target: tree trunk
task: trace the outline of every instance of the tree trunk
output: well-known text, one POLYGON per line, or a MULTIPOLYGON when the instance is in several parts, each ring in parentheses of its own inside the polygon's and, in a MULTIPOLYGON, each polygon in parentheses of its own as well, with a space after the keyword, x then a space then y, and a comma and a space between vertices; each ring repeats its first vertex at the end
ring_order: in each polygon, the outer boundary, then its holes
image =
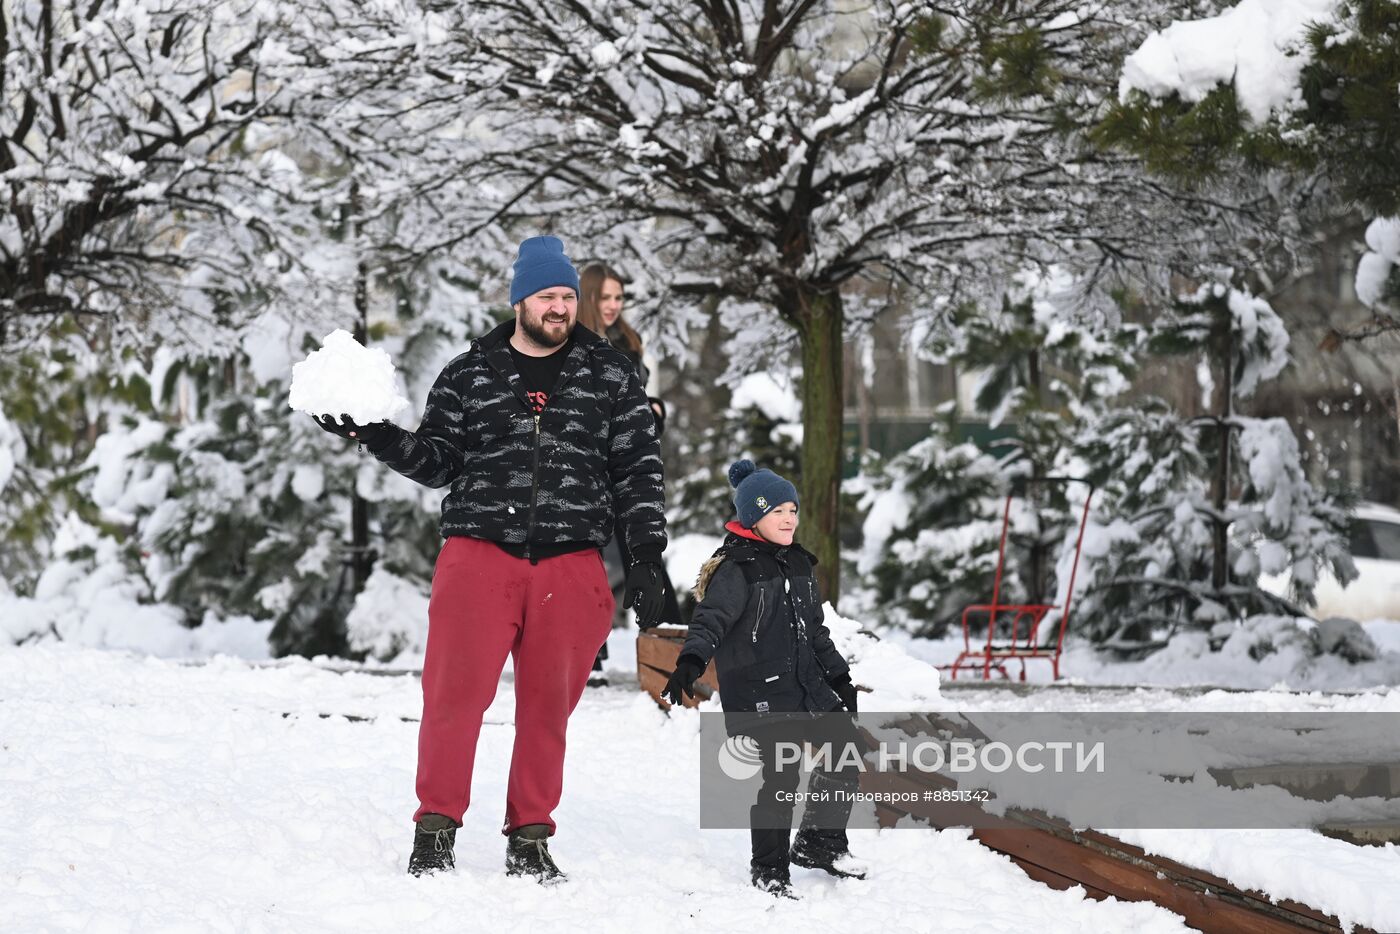
POLYGON ((800 486, 800 540, 818 558, 817 579, 823 598, 835 605, 840 593, 839 538, 840 486, 843 457, 843 310, 839 293, 800 289, 794 297, 796 305, 789 319, 797 322, 802 348, 803 375, 801 385, 803 431, 800 486))
MULTIPOLYGON (((352 524, 351 566, 352 574, 352 599, 362 592, 372 570, 373 562, 370 545, 368 504, 355 488, 351 488, 352 524)), ((356 316, 353 337, 363 345, 368 346, 368 267, 362 255, 357 263, 354 296, 356 316)), ((359 193, 358 182, 351 184, 351 193, 348 208, 353 218, 357 218, 361 207, 359 193)), ((348 232, 351 237, 358 237, 358 219, 351 219, 348 232)))
MULTIPOLYGON (((868 451, 872 450, 871 435, 872 403, 870 389, 870 382, 873 378, 873 373, 866 373, 863 354, 857 360, 857 365, 852 368, 856 378, 856 387, 858 414, 858 435, 860 447, 859 456, 863 459, 868 451)), ((873 371, 874 354, 872 349, 870 357, 873 371)))
MULTIPOLYGON (((1046 602, 1048 558, 1049 545, 1044 541, 1044 529, 1042 523, 1045 514, 1041 507, 1049 493, 1040 481, 1047 473, 1041 462, 1042 451, 1033 445, 1030 460, 1032 482, 1027 485, 1026 494, 1027 505, 1035 517, 1036 525, 1031 542, 1029 561, 1029 579, 1027 583, 1027 600, 1033 604, 1042 604, 1046 602)), ((1033 407, 1038 410, 1048 409, 1043 396, 1040 358, 1037 350, 1031 349, 1027 355, 1028 382, 1033 398, 1033 407)))
MULTIPOLYGON (((370 546, 368 504, 355 488, 351 490, 352 518, 352 563, 353 593, 357 595, 362 592, 371 573, 373 564, 370 546)), ((355 299, 357 314, 354 337, 362 344, 368 345, 367 314, 367 271, 362 260, 358 265, 355 289, 355 299)))
POLYGON ((1213 521, 1214 545, 1212 579, 1212 586, 1219 593, 1228 583, 1228 524, 1223 518, 1228 507, 1231 472, 1231 437, 1232 427, 1228 421, 1232 418, 1233 380, 1232 366, 1233 350, 1233 322, 1231 314, 1227 309, 1222 332, 1216 342, 1220 358, 1219 365, 1221 377, 1217 390, 1219 400, 1218 445, 1216 469, 1213 481, 1212 498, 1216 516, 1213 521))

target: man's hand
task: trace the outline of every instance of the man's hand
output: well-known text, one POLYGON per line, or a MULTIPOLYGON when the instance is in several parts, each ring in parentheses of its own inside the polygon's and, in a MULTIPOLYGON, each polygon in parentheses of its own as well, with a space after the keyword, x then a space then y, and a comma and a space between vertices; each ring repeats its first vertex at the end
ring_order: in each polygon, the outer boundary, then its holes
POLYGON ((323 429, 335 435, 360 442, 367 443, 387 426, 387 422, 380 422, 368 425, 361 425, 352 420, 348 415, 342 414, 338 422, 334 416, 327 415, 321 416, 313 416, 313 420, 323 429))
POLYGON ((664 574, 660 566, 650 561, 639 561, 628 571, 623 607, 636 609, 638 619, 638 624, 641 629, 648 629, 659 624, 664 605, 664 574))
POLYGON ((828 681, 829 685, 837 694, 846 710, 853 713, 857 713, 857 704, 858 692, 852 681, 850 674, 846 673, 828 681))
POLYGON ((660 695, 674 705, 682 705, 682 692, 693 699, 696 695, 694 688, 695 682, 703 673, 706 667, 696 656, 686 654, 677 659, 676 667, 660 695))

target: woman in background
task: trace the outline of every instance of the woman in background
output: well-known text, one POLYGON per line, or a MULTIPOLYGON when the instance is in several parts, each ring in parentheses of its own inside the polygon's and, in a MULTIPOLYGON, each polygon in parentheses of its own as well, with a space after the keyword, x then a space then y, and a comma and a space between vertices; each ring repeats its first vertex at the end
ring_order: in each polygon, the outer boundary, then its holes
MULTIPOLYGON (((623 316, 624 290, 622 276, 606 264, 595 263, 581 270, 577 322, 603 337, 633 363, 656 418, 658 436, 664 432, 666 413, 663 401, 650 394, 650 369, 644 361, 643 347, 640 337, 623 316)), ((615 535, 603 554, 613 592, 618 601, 614 627, 626 626, 626 612, 622 607, 622 593, 630 558, 623 550, 620 536, 615 535)), ((665 606, 660 622, 682 626, 678 602, 669 578, 665 583, 665 606)), ((594 671, 601 673, 603 659, 607 658, 607 647, 605 643, 595 660, 594 671)), ((595 686, 608 683, 600 673, 587 682, 595 686)))
POLYGON ((661 400, 650 394, 650 370, 644 361, 643 347, 640 337, 623 316, 624 291, 622 278, 614 269, 602 264, 592 264, 580 272, 580 296, 577 322, 606 338, 614 348, 620 351, 631 360, 657 417, 658 434, 664 433, 665 407, 661 400))

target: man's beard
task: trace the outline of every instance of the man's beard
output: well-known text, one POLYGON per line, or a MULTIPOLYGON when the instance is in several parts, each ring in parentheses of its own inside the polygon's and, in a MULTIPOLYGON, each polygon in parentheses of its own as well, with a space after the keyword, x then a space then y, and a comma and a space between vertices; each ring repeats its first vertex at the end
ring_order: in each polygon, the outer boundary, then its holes
POLYGON ((545 328, 543 315, 537 320, 532 320, 528 314, 522 314, 519 319, 520 325, 525 334, 536 344, 543 347, 557 348, 563 345, 571 335, 573 324, 568 322, 567 315, 565 319, 566 327, 560 332, 561 336, 557 336, 545 328))

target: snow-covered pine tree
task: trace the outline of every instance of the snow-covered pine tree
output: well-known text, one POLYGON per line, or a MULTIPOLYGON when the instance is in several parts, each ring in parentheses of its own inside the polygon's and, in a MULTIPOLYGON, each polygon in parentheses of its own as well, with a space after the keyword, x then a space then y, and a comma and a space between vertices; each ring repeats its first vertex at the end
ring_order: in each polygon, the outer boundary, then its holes
POLYGON ((1081 479, 1069 456, 1076 425, 1126 389, 1142 342, 1141 330, 1114 320, 1085 305, 1086 295, 1063 269, 1052 269, 1043 274, 1024 272, 1018 275, 999 312, 967 315, 957 364, 980 373, 973 395, 973 405, 994 430, 1005 423, 1014 426, 1014 435, 994 447, 1006 475, 1018 478, 1016 507, 1024 514, 1024 524, 1008 534, 1007 560, 1021 564, 1022 600, 1032 603, 1052 603, 1058 581, 1054 577, 1054 562, 1071 530, 1078 528, 1079 512, 1071 507, 1069 483, 1081 479))
POLYGON ((669 478, 672 492, 669 525, 678 535, 687 532, 718 534, 723 523, 734 517, 733 490, 726 475, 731 462, 745 457, 796 482, 801 477, 800 448, 800 410, 791 378, 779 373, 753 373, 727 392, 729 399, 718 422, 697 436, 682 439, 679 462, 690 468, 669 478))
POLYGON ((1060 582, 1055 569, 1068 537, 1071 549, 1080 514, 1071 507, 1066 477, 1079 477, 1070 455, 1079 424, 1126 389, 1143 336, 1131 325, 1103 326, 1104 318, 1084 307, 1085 297, 1073 277, 1060 268, 1040 272, 1023 271, 995 309, 964 307, 953 312, 954 326, 932 340, 927 349, 936 359, 979 374, 970 404, 993 429, 1010 429, 1012 435, 981 450, 957 442, 955 412, 950 408, 928 439, 886 464, 883 477, 870 478, 861 573, 874 575, 879 607, 888 607, 889 620, 927 634, 940 634, 968 603, 987 602, 992 595, 1004 497, 1014 490, 1002 598, 1017 602, 1052 602, 1060 582))
POLYGON ((1258 588, 1259 573, 1291 572, 1293 598, 1300 606, 1310 603, 1317 576, 1329 572, 1344 584, 1356 575, 1347 550, 1344 502, 1317 489, 1304 476, 1297 441, 1284 419, 1256 419, 1238 414, 1237 403, 1287 366, 1288 335, 1282 322, 1265 300, 1222 283, 1209 283, 1180 299, 1151 329, 1155 353, 1198 355, 1202 387, 1213 396, 1213 412, 1189 420, 1150 396, 1085 424, 1078 456, 1091 467, 1101 487, 1094 528, 1085 551, 1079 623, 1094 639, 1125 651, 1149 651, 1177 631, 1188 628, 1209 629, 1255 616, 1291 615, 1296 608, 1258 588))
POLYGON ((90 493, 111 526, 123 529, 140 554, 133 563, 151 582, 153 599, 182 609, 187 627, 199 625, 207 613, 277 619, 274 647, 279 654, 299 650, 344 654, 333 635, 336 626, 323 626, 319 644, 300 644, 288 634, 304 628, 306 617, 347 612, 354 597, 342 572, 349 508, 322 493, 339 476, 353 479, 355 464, 352 453, 329 449, 316 425, 289 420, 274 391, 242 392, 234 390, 214 398, 203 412, 182 427, 144 418, 124 419, 102 435, 92 459, 96 471, 90 493))
POLYGON ((0 576, 15 593, 30 594, 46 564, 54 556, 48 546, 69 512, 94 525, 102 525, 97 509, 81 489, 87 461, 98 435, 105 429, 109 411, 151 413, 147 372, 134 350, 112 348, 103 332, 88 336, 72 319, 55 322, 47 332, 7 351, 0 375, 0 471, 0 576))
POLYGON ((1189 617, 1190 584, 1210 578, 1211 532, 1201 512, 1209 501, 1207 458, 1200 445, 1200 432, 1160 399, 1145 397, 1100 414, 1082 424, 1075 453, 1098 488, 1077 579, 1073 630, 1104 646, 1135 650, 1161 644, 1153 635, 1168 632, 1189 617))
MULTIPOLYGON (((365 340, 390 352, 417 406, 445 364, 492 323, 465 265, 442 255, 425 258, 411 278, 376 263, 342 304, 305 317, 275 305, 244 332, 233 368, 240 378, 211 395, 189 424, 169 427, 161 441, 137 452, 138 460, 170 463, 174 475, 165 503, 138 519, 135 534, 145 543, 158 598, 183 606, 192 624, 207 610, 276 620, 270 637, 274 654, 389 652, 421 647, 421 636, 412 636, 421 620, 404 620, 365 610, 347 632, 347 617, 362 591, 358 568, 379 580, 366 602, 383 604, 385 593, 426 594, 441 541, 437 524, 442 493, 410 482, 317 428, 308 417, 286 407, 291 365, 317 346, 316 335, 340 314, 347 324, 363 308, 365 340), (247 504, 226 503, 217 492, 230 471, 241 476, 247 504), (205 533, 212 522, 226 531, 210 540, 205 533)), ((177 382, 227 364, 216 358, 200 357, 170 365, 161 381, 166 397, 177 382)), ((326 257, 352 250, 343 227, 321 247, 326 257)))
MULTIPOLYGON (((958 441, 956 403, 949 403, 927 437, 893 458, 877 472, 864 477, 862 544, 855 568, 873 592, 870 609, 883 622, 922 636, 937 638, 959 623, 964 606, 989 600, 995 573, 1003 503, 1010 481, 997 459, 970 442, 958 441)), ((1015 565, 1003 582, 1009 593, 1022 587, 1015 565)), ((1023 512, 1016 511, 1016 523, 1024 530, 1023 512)))
MULTIPOLYGON (((180 425, 137 416, 121 419, 99 438, 87 490, 109 527, 133 545, 128 554, 133 571, 151 581, 151 599, 180 609, 188 626, 198 626, 210 612, 219 618, 242 616, 275 621, 269 637, 273 654, 344 654, 371 647, 373 637, 356 646, 347 642, 346 619, 358 596, 353 577, 350 495, 357 491, 369 504, 371 563, 383 553, 384 573, 424 593, 438 547, 436 495, 395 476, 388 477, 378 463, 326 434, 305 417, 286 408, 286 372, 259 384, 246 364, 241 369, 247 385, 221 387, 180 425)), ((222 360, 178 361, 166 370, 161 385, 171 388, 212 368, 223 371, 222 360)))
POLYGON ((1400 7, 1390 0, 1341 0, 1328 4, 1239 4, 1204 20, 1186 20, 1150 37, 1126 62, 1122 98, 1109 109, 1095 136, 1140 158, 1150 171, 1192 187, 1238 181, 1268 172, 1292 174, 1322 210, 1337 212, 1358 206, 1371 222, 1366 238, 1368 250, 1357 269, 1356 293, 1374 312, 1373 320, 1357 328, 1337 329, 1332 339, 1363 338, 1400 328, 1400 171, 1393 153, 1400 130, 1400 7), (1235 45, 1199 41, 1202 36, 1239 30, 1245 22, 1244 13, 1276 40, 1274 48, 1239 59, 1235 45))

